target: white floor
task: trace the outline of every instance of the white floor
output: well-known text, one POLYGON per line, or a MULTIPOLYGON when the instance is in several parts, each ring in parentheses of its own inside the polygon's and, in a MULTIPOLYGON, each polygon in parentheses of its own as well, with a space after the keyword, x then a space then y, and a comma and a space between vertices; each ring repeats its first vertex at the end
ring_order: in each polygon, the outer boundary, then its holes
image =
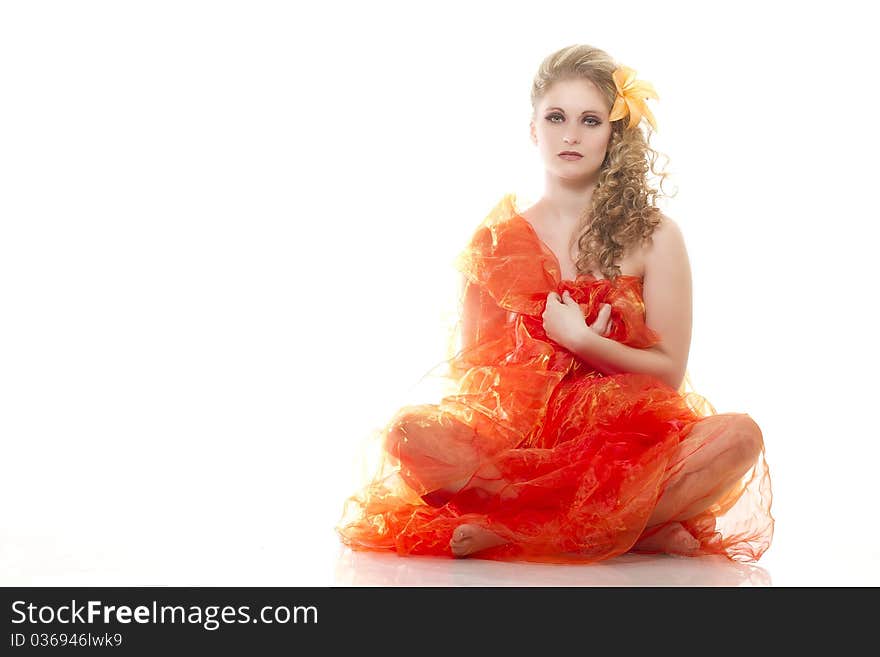
POLYGON ((641 555, 626 555, 609 561, 588 566, 575 565, 510 563, 475 560, 451 560, 437 557, 426 559, 399 558, 394 555, 356 553, 344 549, 337 562, 335 584, 349 586, 643 586, 769 586, 772 582, 769 572, 760 566, 730 563, 727 559, 714 558, 690 559, 641 555))
POLYGON ((355 552, 340 545, 331 530, 312 534, 277 522, 274 527, 229 529, 195 526, 166 533, 125 534, 94 530, 86 533, 42 533, 5 530, 0 533, 0 586, 486 586, 880 586, 880 552, 846 547, 807 550, 780 535, 758 564, 738 563, 715 557, 688 558, 667 556, 627 555, 602 563, 582 566, 546 564, 506 563, 475 559, 460 560, 431 557, 399 557, 395 554, 355 552))

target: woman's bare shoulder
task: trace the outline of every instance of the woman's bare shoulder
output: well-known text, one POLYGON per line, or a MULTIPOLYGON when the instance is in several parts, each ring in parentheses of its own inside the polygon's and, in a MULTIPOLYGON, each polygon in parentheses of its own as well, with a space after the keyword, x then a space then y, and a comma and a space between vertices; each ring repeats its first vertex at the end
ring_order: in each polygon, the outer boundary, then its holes
POLYGON ((678 222, 668 215, 662 212, 658 212, 659 221, 654 227, 649 237, 646 241, 646 247, 649 251, 656 242, 661 246, 668 245, 677 241, 683 241, 684 237, 681 227, 678 222))
POLYGON ((663 262, 687 260, 687 254, 683 232, 679 223, 667 214, 659 212, 660 221, 654 228, 650 238, 643 247, 643 252, 646 266, 663 262))

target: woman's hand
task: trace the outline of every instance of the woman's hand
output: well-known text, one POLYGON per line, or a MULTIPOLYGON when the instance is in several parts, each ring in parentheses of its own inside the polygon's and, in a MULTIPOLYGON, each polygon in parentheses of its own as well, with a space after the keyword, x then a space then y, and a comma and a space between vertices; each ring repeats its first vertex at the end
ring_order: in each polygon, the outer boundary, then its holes
POLYGON ((611 306, 607 304, 603 304, 593 325, 587 325, 582 311, 579 305, 566 290, 561 298, 554 290, 548 294, 545 310, 542 316, 544 330, 548 337, 564 347, 569 348, 578 343, 586 328, 600 335, 604 335, 608 332, 611 306))

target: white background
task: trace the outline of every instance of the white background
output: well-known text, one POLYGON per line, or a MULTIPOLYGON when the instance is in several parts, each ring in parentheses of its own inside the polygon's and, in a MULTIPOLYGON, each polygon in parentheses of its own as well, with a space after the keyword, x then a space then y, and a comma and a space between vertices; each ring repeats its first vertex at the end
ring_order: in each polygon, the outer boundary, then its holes
POLYGON ((689 366, 694 385, 721 412, 748 412, 762 426, 773 483, 776 538, 760 565, 776 585, 880 583, 880 531, 876 525, 878 446, 876 308, 873 262, 877 244, 877 37, 859 2, 739 2, 721 6, 681 2, 425 3, 151 2, 8 2, 0 15, 0 584, 326 585, 338 582, 346 558, 332 529, 356 483, 358 450, 370 431, 385 421, 417 379, 443 357, 455 276, 452 261, 490 208, 507 192, 537 201, 543 173, 528 134, 530 81, 544 55, 575 42, 599 46, 653 84, 661 99, 650 105, 660 127, 651 145, 668 157, 678 195, 661 205, 684 229, 694 277, 694 334, 689 366))

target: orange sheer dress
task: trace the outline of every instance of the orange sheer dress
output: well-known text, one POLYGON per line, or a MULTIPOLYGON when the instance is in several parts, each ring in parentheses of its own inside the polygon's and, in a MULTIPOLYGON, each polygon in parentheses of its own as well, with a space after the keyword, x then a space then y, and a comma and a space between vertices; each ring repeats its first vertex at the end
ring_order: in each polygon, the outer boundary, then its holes
MULTIPOLYGON (((449 544, 454 528, 465 522, 483 526, 509 541, 471 556, 486 559, 568 563, 595 562, 628 552, 644 534, 647 522, 671 474, 681 467, 681 445, 698 419, 716 412, 706 399, 683 386, 677 391, 651 375, 632 373, 603 375, 546 336, 541 318, 549 291, 569 292, 592 325, 602 304, 611 304, 611 328, 606 337, 638 349, 658 344, 660 336, 646 325, 640 278, 621 274, 614 282, 584 274, 574 281, 562 280, 556 258, 516 209, 514 194, 506 194, 480 225, 455 263, 466 282, 460 302, 478 309, 469 327, 461 327, 462 346, 447 362, 451 393, 434 402, 402 406, 381 431, 383 457, 371 482, 347 500, 336 530, 343 543, 357 550, 394 551, 403 555, 452 555, 449 544)), ((773 529, 769 472, 762 452, 757 462, 719 502, 682 525, 701 543, 695 555, 716 554, 740 561, 757 561, 770 545, 773 529)))

